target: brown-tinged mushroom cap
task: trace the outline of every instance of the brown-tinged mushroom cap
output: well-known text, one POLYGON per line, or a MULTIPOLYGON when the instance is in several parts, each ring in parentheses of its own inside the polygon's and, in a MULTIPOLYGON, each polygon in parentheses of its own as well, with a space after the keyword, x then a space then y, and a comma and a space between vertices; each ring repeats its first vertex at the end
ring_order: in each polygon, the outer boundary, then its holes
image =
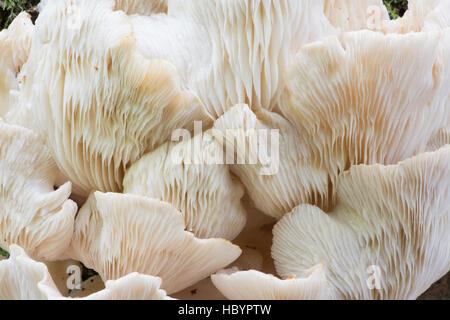
POLYGON ((122 10, 129 15, 134 14, 145 15, 149 15, 157 13, 167 12, 167 4, 168 0, 115 0, 115 10, 122 10))
POLYGON ((28 255, 38 260, 52 260, 59 259, 69 245, 73 231, 75 215, 77 211, 77 205, 72 201, 68 199, 71 193, 71 183, 68 182, 55 191, 54 187, 57 173, 56 165, 51 157, 50 153, 39 137, 30 130, 13 125, 6 124, 0 121, 0 244, 17 244, 24 248, 28 255))
POLYGON ((223 239, 209 239, 203 240, 195 238, 193 234, 185 231, 184 216, 168 203, 140 196, 96 192, 90 196, 86 204, 81 208, 76 220, 75 231, 71 246, 72 257, 98 272, 104 281, 113 280, 130 273, 135 272, 161 277, 163 283, 162 288, 170 294, 181 290, 205 278, 229 264, 239 257, 241 251, 238 247, 223 239))
POLYGON ((154 149, 169 139, 173 130, 193 126, 193 120, 203 120, 207 122, 209 118, 204 112, 198 99, 191 93, 182 89, 175 66, 162 60, 146 60, 136 49, 134 34, 129 18, 123 11, 113 11, 114 2, 105 0, 47 1, 42 2, 42 9, 37 24, 29 59, 23 71, 27 78, 20 93, 18 113, 32 114, 33 121, 27 120, 24 125, 29 126, 45 137, 59 168, 74 183, 74 194, 87 195, 93 190, 108 191, 121 191, 124 171, 145 153, 154 149))
POLYGON ((272 275, 253 270, 245 271, 240 271, 233 269, 223 270, 211 276, 212 281, 219 291, 229 300, 317 300, 328 299, 328 288, 323 265, 319 265, 312 268, 309 273, 305 278, 298 278, 292 277, 286 280, 282 280, 272 275))
POLYGON ((337 207, 328 215, 315 206, 301 205, 280 220, 273 230, 274 238, 272 253, 278 273, 284 277, 292 275, 302 277, 305 271, 320 262, 325 263, 327 279, 336 297, 340 299, 415 299, 436 281, 446 274, 450 269, 450 176, 450 147, 448 146, 432 153, 424 153, 393 166, 370 165, 355 166, 340 176, 337 187, 337 207))
POLYGON ((186 228, 200 238, 221 238, 232 240, 242 231, 246 222, 246 213, 241 203, 241 199, 244 194, 244 188, 238 180, 232 177, 223 159, 223 148, 208 131, 192 138, 178 143, 172 142, 167 143, 150 153, 144 156, 127 171, 124 180, 124 193, 141 195, 171 203, 176 208, 185 214, 186 228))
POLYGON ((23 12, 14 19, 9 28, 0 32, 0 117, 3 117, 13 107, 16 102, 16 96, 20 85, 23 80, 19 75, 22 67, 28 59, 28 55, 31 47, 31 41, 34 30, 29 14, 23 12))

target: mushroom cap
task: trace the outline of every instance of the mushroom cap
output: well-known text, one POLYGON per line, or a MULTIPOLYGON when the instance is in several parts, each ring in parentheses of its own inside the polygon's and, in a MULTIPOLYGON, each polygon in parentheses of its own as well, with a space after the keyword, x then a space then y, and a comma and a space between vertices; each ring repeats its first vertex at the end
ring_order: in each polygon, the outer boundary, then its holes
POLYGON ((192 89, 200 98, 209 112, 215 119, 237 103, 248 103, 252 109, 262 108, 270 110, 275 106, 280 89, 284 84, 284 75, 297 50, 303 45, 335 32, 324 13, 322 1, 312 0, 295 1, 283 0, 230 1, 225 0, 171 0, 168 4, 168 14, 152 16, 131 16, 139 51, 147 58, 163 58, 173 63, 179 71, 185 86, 192 89))
POLYGON ((124 192, 161 200, 170 203, 184 214, 187 229, 200 238, 221 238, 232 240, 242 231, 246 222, 246 213, 241 203, 244 192, 242 184, 230 174, 228 167, 223 160, 221 144, 217 143, 209 132, 196 135, 188 140, 177 143, 173 142, 167 143, 143 157, 127 170, 124 180, 124 192))
MULTIPOLYGON (((351 32, 343 34, 340 38, 332 36, 318 42, 303 47, 299 52, 288 77, 287 85, 281 96, 279 107, 281 113, 297 130, 296 146, 303 166, 312 168, 316 171, 323 171, 328 175, 330 196, 338 175, 353 165, 364 164, 394 164, 426 150, 428 142, 435 132, 450 122, 450 90, 450 62, 447 58, 450 53, 450 29, 433 32, 402 35, 392 34, 386 35, 370 31, 351 32)), ((324 204, 324 208, 331 207, 334 200, 327 195, 324 204)))
POLYGON ((61 296, 52 279, 44 263, 35 261, 28 257, 22 248, 16 245, 11 245, 9 248, 10 255, 9 259, 0 261, 0 300, 45 300, 53 298, 58 298, 61 296))
POLYGON ((262 110, 257 115, 246 105, 236 105, 228 111, 214 123, 214 129, 223 136, 215 135, 216 138, 225 142, 227 155, 234 150, 233 159, 227 159, 231 170, 243 183, 249 196, 257 208, 271 217, 280 218, 285 214, 301 203, 322 203, 322 199, 326 199, 328 192, 328 177, 326 172, 304 163, 298 145, 299 138, 295 129, 289 122, 278 114, 262 110), (270 156, 268 161, 260 156, 260 152, 270 156), (261 133, 264 138, 258 138, 261 133))
POLYGON ((325 14, 333 26, 343 31, 355 31, 365 29, 371 29, 370 23, 381 23, 385 20, 389 20, 389 15, 387 10, 383 3, 383 0, 360 0, 356 1, 340 0, 324 0, 324 10, 325 14))
POLYGON ((131 273, 117 280, 110 280, 105 283, 105 289, 91 295, 81 300, 173 300, 173 298, 167 296, 166 292, 160 288, 161 286, 161 279, 159 278, 137 273, 131 273))
MULTIPOLYGON (((26 255, 22 248, 13 244, 10 248, 11 255, 9 259, 0 261, 0 300, 70 300, 70 298, 65 298, 58 290, 45 264, 33 260, 26 255)), ((161 279, 136 273, 133 273, 114 281, 106 281, 106 288, 85 298, 78 300, 173 300, 166 295, 165 291, 160 289, 161 283, 161 279)))
MULTIPOLYGON (((282 93, 278 108, 282 116, 262 110, 254 113, 244 106, 236 106, 215 121, 214 128, 225 132, 230 129, 251 130, 279 129, 279 171, 274 175, 265 176, 260 174, 261 164, 246 165, 238 164, 231 166, 231 170, 240 178, 258 209, 271 216, 279 218, 299 204, 310 203, 327 210, 333 206, 332 192, 338 175, 353 165, 364 164, 394 164, 427 149, 427 145, 433 134, 450 122, 450 62, 447 58, 450 53, 450 29, 440 31, 403 35, 390 34, 386 35, 369 31, 349 32, 339 38, 334 36, 302 47, 287 77, 287 85, 282 93), (419 89, 412 88, 411 83, 419 89)), ((241 144, 246 148, 236 150, 238 156, 256 148, 249 139, 241 138, 241 144)))
POLYGON ((351 165, 379 163, 384 164, 394 164, 425 150, 429 140, 436 131, 450 123, 450 108, 447 102, 450 96, 450 62, 447 58, 450 53, 450 29, 440 32, 419 33, 404 35, 390 34, 386 35, 369 31, 352 32, 343 34, 341 38, 331 37, 302 48, 297 55, 296 64, 292 66, 289 83, 282 96, 280 107, 282 115, 296 126, 300 140, 298 142, 306 160, 320 165, 333 175, 343 171, 351 165))
POLYGON ((74 193, 85 197, 92 191, 121 191, 124 171, 145 153, 154 149, 169 139, 174 129, 192 127, 194 119, 207 122, 209 118, 203 110, 200 101, 191 93, 181 88, 179 76, 174 66, 162 60, 148 60, 137 52, 133 30, 128 16, 123 11, 113 11, 114 2, 106 0, 92 1, 91 0, 44 2, 36 26, 36 30, 29 58, 24 70, 27 79, 20 93, 18 114, 33 114, 23 125, 28 126, 45 137, 59 168, 74 185, 74 193))
POLYGON ((54 260, 59 258, 69 246, 74 226, 74 218, 77 211, 77 205, 72 201, 68 199, 71 193, 71 183, 67 182, 55 191, 54 187, 57 173, 56 165, 52 159, 49 151, 38 136, 29 130, 18 126, 6 124, 0 120, 0 247, 3 243, 20 245, 33 259, 42 260, 54 260))
POLYGON ((13 20, 8 29, 4 30, 0 32, 0 117, 5 116, 8 111, 13 108, 16 102, 16 93, 20 85, 23 80, 19 75, 22 67, 28 59, 28 55, 31 47, 31 41, 34 30, 34 26, 30 18, 30 15, 23 11, 13 20))
POLYGON ((167 203, 141 196, 96 192, 90 196, 86 203, 80 210, 77 216, 70 252, 73 258, 82 262, 86 266, 97 271, 104 281, 117 279, 129 273, 136 272, 160 277, 163 282, 162 288, 170 294, 181 290, 205 278, 229 264, 239 257, 241 251, 238 247, 223 239, 196 239, 192 233, 185 231, 185 227, 183 214, 167 203))
POLYGON ((129 15, 134 14, 145 15, 149 15, 157 13, 167 12, 167 4, 168 0, 115 0, 115 10, 122 10, 129 15))
POLYGON ((211 276, 212 282, 225 297, 230 300, 319 300, 328 299, 328 288, 324 270, 324 266, 320 264, 312 268, 309 274, 304 278, 291 278, 282 280, 272 275, 253 270, 245 271, 239 271, 236 269, 223 270, 211 276))
POLYGON ((448 146, 432 153, 424 153, 393 166, 371 165, 355 166, 340 176, 337 188, 337 203, 335 209, 327 214, 318 208, 310 205, 301 205, 280 220, 274 228, 274 235, 272 253, 277 271, 283 277, 294 275, 302 277, 305 271, 322 261, 326 266, 326 276, 334 296, 340 299, 415 299, 436 281, 446 274, 450 269, 450 235, 448 231, 450 227, 450 147, 448 146))

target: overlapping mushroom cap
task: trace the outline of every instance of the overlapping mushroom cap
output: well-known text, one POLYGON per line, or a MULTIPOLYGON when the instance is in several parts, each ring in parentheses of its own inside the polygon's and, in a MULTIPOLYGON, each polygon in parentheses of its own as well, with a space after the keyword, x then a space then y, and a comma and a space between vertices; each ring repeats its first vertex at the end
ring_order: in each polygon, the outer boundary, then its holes
POLYGON ((0 262, 0 298, 39 299, 62 299, 45 266, 27 257, 41 261, 71 257, 98 271, 107 286, 88 299, 167 299, 165 291, 191 297, 194 290, 203 298, 222 297, 207 277, 230 264, 251 271, 221 271, 211 279, 224 296, 233 299, 414 299, 450 269, 449 228, 449 134, 450 113, 450 0, 411 0, 405 18, 389 21, 381 0, 361 0, 351 4, 344 0, 145 0, 42 0, 40 16, 35 28, 26 14, 19 15, 9 29, 0 33, 0 117, 31 130, 0 122, 0 247, 11 245, 11 259, 0 262), (247 211, 251 205, 280 221, 275 228, 272 252, 281 279, 275 278, 269 247, 274 220, 255 210, 247 224, 241 200, 243 183, 251 200, 245 204, 247 211), (167 142, 177 128, 192 133, 195 119, 209 129, 214 118, 213 129, 180 143, 167 142), (80 197, 91 195, 75 220, 76 204, 69 200, 71 183, 53 189, 69 179, 80 197), (226 165, 213 157, 211 165, 195 147, 207 140, 206 154, 225 155, 226 165), (235 241, 243 251, 225 240, 237 237, 235 241))
POLYGON ((299 138, 294 127, 285 119, 278 114, 262 110, 257 115, 246 105, 236 105, 228 111, 214 123, 214 127, 220 135, 214 137, 222 142, 226 147, 227 160, 233 173, 242 181, 250 197, 257 208, 268 215, 276 218, 280 218, 300 203, 319 203, 324 204, 328 194, 328 177, 326 172, 304 163, 298 148, 299 138))
MULTIPOLYGON (((394 164, 427 149, 428 142, 436 131, 450 122, 450 62, 447 58, 450 53, 450 29, 435 32, 401 35, 386 35, 369 31, 345 33, 340 38, 332 36, 322 41, 304 46, 299 52, 287 78, 287 85, 282 93, 278 108, 284 118, 262 110, 255 114, 241 106, 233 108, 216 121, 214 127, 224 132, 230 129, 265 131, 276 129, 280 130, 279 157, 279 171, 273 176, 265 176, 258 172, 260 165, 235 164, 231 168, 246 187, 250 196, 260 210, 274 217, 280 217, 301 203, 311 203, 326 209, 333 205, 332 192, 338 174, 357 164, 394 164), (418 88, 412 88, 411 83, 418 88)), ((238 156, 255 149, 258 145, 243 136, 245 149, 236 151, 238 156)))
POLYGON ((105 281, 119 278, 129 273, 136 272, 160 277, 163 282, 162 286, 169 294, 183 289, 205 278, 229 264, 239 257, 241 251, 238 247, 223 239, 196 239, 192 233, 185 231, 184 216, 168 203, 140 196, 117 194, 105 194, 97 192, 90 196, 87 202, 80 210, 77 216, 74 234, 70 250, 72 258, 81 261, 84 265, 97 271, 105 281))
POLYGON ((230 269, 221 271, 211 276, 213 283, 224 296, 230 300, 316 300, 329 299, 328 285, 325 276, 323 265, 319 265, 312 268, 305 278, 292 278, 284 280, 279 279, 272 275, 253 270, 247 271, 239 271, 235 269, 230 269))
POLYGON ((272 253, 278 273, 283 277, 294 275, 302 277, 305 271, 322 261, 326 267, 326 276, 334 296, 340 299, 415 299, 432 284, 446 274, 450 268, 450 235, 448 231, 450 227, 450 147, 447 146, 433 153, 424 153, 393 166, 355 166, 340 176, 337 188, 337 204, 335 209, 327 214, 316 207, 308 205, 301 205, 287 215, 275 226, 272 253))
POLYGON ((230 1, 226 0, 173 0, 168 2, 168 14, 149 17, 137 16, 131 17, 139 51, 148 58, 164 58, 175 64, 181 75, 184 84, 195 92, 206 106, 215 119, 237 103, 247 103, 253 108, 273 109, 280 89, 283 85, 286 69, 301 45, 318 39, 335 31, 324 14, 322 1, 312 0, 295 1, 285 0, 230 1))
POLYGON ((222 145, 218 143, 209 131, 197 135, 190 139, 177 143, 173 142, 167 143, 154 151, 144 156, 127 171, 124 180, 124 193, 141 195, 171 203, 174 207, 183 212, 185 216, 187 229, 193 232, 198 238, 221 238, 232 240, 242 231, 246 222, 246 213, 241 203, 241 199, 244 194, 244 188, 238 180, 232 177, 227 166, 224 161, 222 145))
MULTIPOLYGON (((35 130, 45 137, 59 168, 74 183, 74 192, 84 196, 95 190, 106 191, 121 191, 123 175, 128 166, 140 158, 144 154, 170 139, 172 130, 180 128, 191 128, 194 120, 209 121, 196 97, 180 87, 179 78, 174 66, 161 60, 147 60, 136 51, 134 33, 128 17, 122 11, 113 11, 113 1, 103 0, 95 1, 79 0, 70 2, 47 0, 42 5, 42 11, 36 23, 36 31, 29 58, 23 72, 27 77, 20 94, 18 113, 32 115, 22 120, 24 125, 35 130)), ((20 122, 20 117, 10 116, 20 122)))
POLYGON ((17 244, 23 247, 28 254, 35 259, 40 259, 52 260, 57 259, 62 255, 69 245, 74 225, 74 220, 77 209, 77 205, 72 201, 68 199, 71 193, 71 183, 67 182, 58 189, 54 189, 57 173, 56 165, 52 159, 49 151, 38 136, 29 130, 21 127, 6 124, 0 120, 0 244, 17 244))
POLYGON ((19 75, 22 67, 27 60, 31 46, 32 36, 34 31, 34 27, 28 14, 24 12, 16 17, 11 24, 8 29, 0 32, 0 117, 3 117, 13 106, 15 102, 16 94, 20 84, 23 80, 19 75))
MULTIPOLYGON (((45 264, 33 260, 26 255, 22 248, 13 244, 10 248, 10 257, 8 260, 0 261, 0 300, 61 300, 65 299, 58 290, 45 264)), ((106 281, 106 288, 81 300, 168 300, 172 298, 167 297, 165 291, 160 289, 161 279, 136 273, 133 273, 114 281, 106 281)))

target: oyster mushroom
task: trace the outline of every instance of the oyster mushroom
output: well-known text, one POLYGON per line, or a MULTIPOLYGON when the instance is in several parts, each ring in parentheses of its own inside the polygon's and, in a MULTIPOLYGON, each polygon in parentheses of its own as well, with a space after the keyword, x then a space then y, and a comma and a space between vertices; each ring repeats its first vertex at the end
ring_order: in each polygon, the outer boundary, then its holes
POLYGON ((16 102, 17 94, 20 85, 24 80, 20 75, 21 68, 26 63, 31 46, 32 37, 34 32, 34 27, 31 21, 29 14, 23 12, 16 17, 11 24, 8 29, 0 32, 0 117, 4 117, 9 110, 12 109, 16 102))
POLYGON ((292 277, 286 280, 282 280, 272 275, 253 270, 245 271, 239 271, 235 269, 230 269, 221 271, 211 276, 213 283, 224 296, 230 300, 321 300, 328 299, 328 287, 325 276, 323 265, 318 265, 311 269, 304 279, 292 277))
POLYGON ((209 276, 237 259, 242 252, 238 247, 223 239, 196 239, 192 233, 185 231, 185 227, 183 214, 167 203, 141 196, 117 194, 96 192, 90 196, 87 202, 80 210, 77 216, 74 235, 72 239, 70 254, 71 258, 81 261, 87 267, 96 270, 104 281, 117 279, 130 273, 135 272, 160 277, 163 282, 162 287, 169 294, 179 291, 209 276))
MULTIPOLYGON (((58 290, 45 264, 33 260, 26 255, 22 248, 13 244, 10 248, 11 254, 10 258, 7 260, 0 261, 0 300, 72 300, 69 298, 65 298, 58 290)), ((172 300, 166 295, 165 291, 160 289, 161 279, 136 273, 133 273, 114 281, 106 281, 106 288, 79 300, 172 300)))
POLYGON ((194 91, 205 105, 210 114, 216 119, 231 107, 239 103, 247 103, 253 109, 261 108, 272 110, 275 106, 279 91, 283 87, 285 74, 290 63, 301 45, 317 40, 336 31, 330 24, 323 11, 323 2, 315 0, 291 1, 292 0, 247 1, 173 0, 168 2, 168 14, 152 16, 134 16, 130 18, 134 29, 138 49, 146 58, 163 58, 173 63, 180 72, 184 85, 194 91))
POLYGON ((9 117, 21 125, 31 128, 44 137, 60 170, 74 185, 74 193, 86 197, 92 190, 122 192, 122 180, 126 169, 143 155, 169 140, 173 130, 180 128, 192 128, 194 120, 210 121, 198 99, 191 93, 181 88, 179 76, 174 66, 162 60, 147 60, 136 49, 136 42, 130 18, 121 11, 113 11, 114 2, 105 0, 51 1, 42 2, 42 9, 38 19, 29 58, 23 72, 28 78, 21 89, 16 114, 9 117))
POLYGON ((73 231, 75 215, 77 211, 77 205, 72 201, 68 199, 71 193, 71 183, 67 182, 55 191, 54 186, 58 171, 49 151, 38 136, 29 130, 18 126, 6 124, 0 120, 0 246, 13 244, 17 244, 23 247, 28 255, 38 260, 55 260, 61 257, 69 245, 73 231))
POLYGON ((310 205, 301 205, 280 220, 274 228, 272 253, 277 271, 283 277, 294 275, 302 277, 305 271, 322 261, 326 266, 325 273, 333 296, 339 299, 415 299, 450 270, 450 235, 448 231, 450 227, 450 147, 447 146, 435 152, 422 154, 393 166, 370 165, 355 166, 340 176, 337 188, 337 201, 336 208, 327 214, 318 208, 310 205))
POLYGON ((223 160, 221 144, 217 143, 209 131, 198 135, 190 139, 179 143, 169 142, 143 157, 132 166, 126 173, 124 180, 124 193, 141 195, 171 203, 174 207, 183 212, 185 216, 187 229, 193 232, 198 238, 221 238, 232 240, 242 231, 246 222, 246 213, 241 203, 241 199, 244 194, 244 188, 238 180, 232 177, 227 166, 223 160))

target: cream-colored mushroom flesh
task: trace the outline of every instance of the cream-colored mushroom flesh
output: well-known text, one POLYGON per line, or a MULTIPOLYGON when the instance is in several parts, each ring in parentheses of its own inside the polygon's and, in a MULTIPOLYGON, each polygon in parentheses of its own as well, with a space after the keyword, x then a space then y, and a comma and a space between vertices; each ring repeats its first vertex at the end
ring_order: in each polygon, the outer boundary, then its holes
POLYGON ((20 75, 21 68, 27 60, 31 45, 31 41, 34 30, 34 27, 28 14, 23 12, 14 19, 9 28, 0 32, 0 117, 4 117, 9 110, 13 108, 16 102, 17 95, 20 85, 24 80, 20 75))
POLYGON ((301 205, 288 214, 275 226, 272 253, 278 273, 284 277, 292 275, 302 277, 305 271, 322 261, 326 267, 325 273, 334 296, 340 299, 415 299, 434 283, 447 273, 450 267, 450 222, 449 218, 450 198, 450 147, 447 146, 435 152, 421 154, 397 165, 387 166, 376 165, 368 166, 355 166, 340 176, 337 188, 337 204, 335 209, 327 214, 316 207, 309 205, 301 205))
POLYGON ((167 4, 168 0, 115 0, 115 10, 122 10, 130 15, 134 14, 145 15, 149 15, 159 13, 167 12, 167 4))
POLYGON ((154 277, 137 273, 132 273, 117 280, 110 280, 105 283, 106 288, 83 299, 86 300, 174 300, 167 296, 165 291, 161 289, 161 279, 154 277))
POLYGON ((230 300, 319 300, 329 298, 328 293, 328 287, 325 276, 323 265, 319 265, 311 269, 307 277, 302 279, 293 277, 289 279, 282 280, 272 275, 253 270, 247 271, 239 271, 235 269, 222 270, 211 277, 214 284, 223 295, 230 300))
POLYGON ((136 194, 162 200, 170 203, 176 208, 184 213, 186 222, 187 230, 191 230, 198 238, 223 238, 232 240, 242 231, 246 222, 246 213, 241 203, 241 199, 244 194, 244 188, 238 180, 232 177, 227 166, 224 161, 222 145, 218 143, 208 131, 185 141, 177 143, 171 142, 144 156, 127 171, 124 180, 124 193, 136 194))
POLYGON ((35 261, 28 257, 22 248, 12 244, 9 249, 10 253, 9 259, 0 261, 0 300, 47 300, 50 298, 57 298, 61 296, 54 283, 49 273, 45 264, 35 261))
POLYGON ((328 178, 327 173, 305 163, 298 147, 299 138, 294 127, 285 119, 278 114, 262 110, 257 115, 246 105, 236 105, 228 111, 214 123, 215 137, 219 142, 225 146, 225 153, 232 172, 242 181, 251 199, 257 208, 268 215, 276 218, 280 218, 296 206, 302 203, 313 203, 327 206, 328 186, 328 178))
MULTIPOLYGON (((26 255, 22 248, 14 245, 10 246, 11 255, 8 260, 0 261, 0 300, 71 300, 61 295, 58 290, 45 264, 33 260, 26 255)), ((161 279, 136 273, 132 273, 120 279, 106 282, 106 288, 79 300, 169 300, 173 299, 166 295, 165 291, 160 289, 161 283, 161 279)))
POLYGON ((334 26, 344 31, 355 31, 363 29, 376 29, 380 27, 384 20, 389 20, 389 14, 382 0, 360 0, 356 1, 342 0, 324 0, 324 11, 327 17, 334 26))
POLYGON ((71 193, 71 183, 69 182, 54 190, 57 173, 57 167, 51 156, 50 152, 39 137, 30 130, 17 126, 4 123, 0 119, 0 246, 15 244, 20 245, 32 258, 40 260, 50 260, 59 259, 69 245, 74 226, 74 218, 77 211, 77 205, 72 201, 68 199, 71 193))
POLYGON ((369 31, 346 33, 340 38, 334 37, 303 47, 298 53, 296 63, 292 68, 287 87, 283 94, 280 109, 283 115, 295 125, 299 135, 298 143, 305 159, 328 170, 332 176, 347 169, 350 165, 380 163, 385 164, 394 164, 425 150, 429 140, 435 132, 450 122, 450 110, 448 106, 450 78, 450 62, 447 58, 450 52, 450 29, 441 32, 419 33, 404 35, 385 35, 369 31))
POLYGON ((163 58, 173 63, 179 71, 184 84, 198 95, 211 115, 216 119, 231 107, 239 103, 248 103, 252 109, 261 108, 272 110, 276 103, 280 90, 284 84, 284 77, 288 67, 300 46, 336 32, 324 13, 322 1, 312 0, 293 1, 285 0, 230 1, 225 0, 171 0, 168 4, 168 14, 153 16, 132 16, 131 20, 137 41, 138 50, 147 58, 163 58))
POLYGON ((160 277, 163 281, 162 288, 170 294, 181 290, 205 278, 229 264, 239 257, 241 250, 224 239, 196 239, 192 233, 185 231, 184 216, 168 203, 140 196, 96 192, 90 196, 86 204, 80 210, 77 216, 74 235, 72 240, 71 251, 73 258, 82 261, 84 265, 97 271, 104 281, 117 279, 127 274, 134 272, 160 277))
MULTIPOLYGON (((148 60, 136 51, 134 32, 129 18, 123 11, 113 11, 114 2, 105 0, 78 0, 72 3, 67 1, 45 1, 41 4, 42 10, 37 20, 34 39, 28 61, 23 72, 27 77, 20 94, 18 113, 32 115, 24 118, 22 124, 35 130, 45 137, 59 168, 74 185, 74 192, 85 197, 92 191, 121 191, 124 172, 128 166, 139 159, 142 155, 169 140, 173 130, 181 128, 192 128, 194 119, 208 121, 208 116, 204 113, 200 102, 193 94, 181 88, 179 76, 174 66, 162 60, 148 60)), ((16 121, 21 121, 20 117, 15 117, 16 121)))

